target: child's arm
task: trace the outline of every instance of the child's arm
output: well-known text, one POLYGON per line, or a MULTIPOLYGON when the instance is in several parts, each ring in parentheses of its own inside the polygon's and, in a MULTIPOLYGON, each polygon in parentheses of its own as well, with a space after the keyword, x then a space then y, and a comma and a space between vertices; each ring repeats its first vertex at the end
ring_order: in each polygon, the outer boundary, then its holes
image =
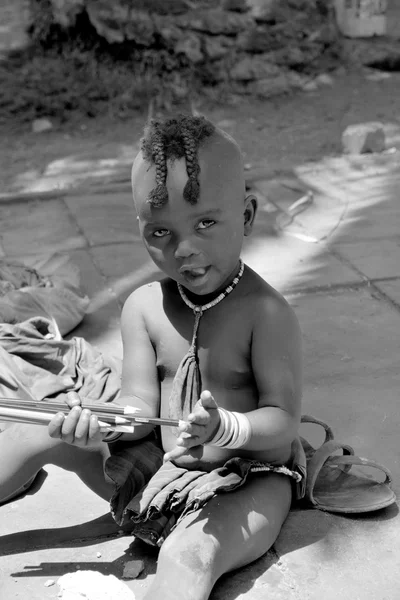
MULTIPOLYGON (((147 288, 139 288, 129 297, 124 306, 121 317, 121 332, 123 344, 123 360, 121 393, 116 403, 123 405, 130 405, 142 409, 138 416, 148 416, 155 417, 159 416, 160 387, 156 365, 156 356, 147 330, 143 308, 146 304, 146 298, 147 288)), ((135 427, 134 434, 124 434, 122 439, 126 440, 143 438, 153 429, 154 425, 142 425, 135 427)))
POLYGON ((290 306, 278 299, 269 299, 262 302, 256 315, 252 338, 251 357, 252 368, 258 391, 258 409, 245 413, 250 422, 252 431, 251 439, 246 445, 246 450, 267 450, 284 446, 292 442, 296 436, 300 421, 301 413, 302 381, 302 352, 301 331, 296 317, 290 306))
MULTIPOLYGON (((121 330, 123 341, 123 359, 121 395, 117 401, 118 405, 131 405, 141 409, 141 416, 158 416, 160 392, 154 349, 149 338, 143 313, 143 308, 146 304, 146 296, 148 292, 146 288, 139 288, 129 297, 124 306, 121 318, 121 330)), ((76 398, 72 399, 70 406, 76 405, 66 416, 58 412, 49 424, 49 432, 50 436, 81 447, 92 446, 99 443, 105 436, 100 429, 97 417, 86 409, 82 410, 79 405, 82 399, 75 393, 76 398)), ((153 429, 155 425, 136 425, 133 433, 125 433, 118 439, 131 440, 140 439, 144 437, 153 429)))

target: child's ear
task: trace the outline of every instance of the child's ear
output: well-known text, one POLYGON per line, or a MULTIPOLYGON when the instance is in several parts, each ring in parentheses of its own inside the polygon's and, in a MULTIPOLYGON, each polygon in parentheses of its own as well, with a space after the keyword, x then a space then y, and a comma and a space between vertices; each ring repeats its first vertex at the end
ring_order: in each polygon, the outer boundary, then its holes
POLYGON ((258 206, 257 198, 253 195, 248 195, 245 200, 244 215, 244 235, 247 236, 251 234, 252 229, 256 214, 258 206))

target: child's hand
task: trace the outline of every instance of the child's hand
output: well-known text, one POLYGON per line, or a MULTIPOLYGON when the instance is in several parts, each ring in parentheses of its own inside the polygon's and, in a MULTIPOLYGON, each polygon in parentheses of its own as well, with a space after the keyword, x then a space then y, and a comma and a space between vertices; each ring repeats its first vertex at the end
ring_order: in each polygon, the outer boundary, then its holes
POLYGON ((81 447, 88 447, 96 445, 101 441, 107 432, 102 432, 98 422, 97 416, 93 415, 90 410, 81 408, 81 398, 74 392, 69 392, 66 396, 65 400, 70 409, 70 413, 66 416, 62 413, 58 413, 53 417, 48 426, 48 431, 51 438, 58 438, 68 443, 81 447))
POLYGON ((193 412, 188 416, 187 421, 183 421, 179 428, 181 433, 177 440, 177 447, 170 452, 164 455, 164 461, 174 460, 187 453, 187 450, 196 446, 203 445, 213 438, 219 428, 220 418, 218 411, 218 406, 213 397, 209 391, 203 391, 199 400, 194 407, 193 412))

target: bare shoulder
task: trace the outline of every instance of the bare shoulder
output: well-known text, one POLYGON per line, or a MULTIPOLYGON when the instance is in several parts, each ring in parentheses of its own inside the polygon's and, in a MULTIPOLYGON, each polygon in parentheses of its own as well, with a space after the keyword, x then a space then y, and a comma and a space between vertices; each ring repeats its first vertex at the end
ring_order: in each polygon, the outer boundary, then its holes
POLYGON ((156 306, 159 306, 163 295, 163 288, 168 285, 169 279, 162 280, 149 283, 138 288, 132 292, 125 302, 122 313, 122 319, 126 318, 130 319, 133 315, 137 316, 139 315, 145 319, 147 315, 154 314, 154 310, 156 306))
POLYGON ((286 331, 290 330, 299 331, 299 325, 297 317, 293 309, 285 298, 264 279, 251 269, 247 267, 247 276, 246 295, 255 325, 260 325, 262 322, 271 327, 277 326, 281 327, 286 331))

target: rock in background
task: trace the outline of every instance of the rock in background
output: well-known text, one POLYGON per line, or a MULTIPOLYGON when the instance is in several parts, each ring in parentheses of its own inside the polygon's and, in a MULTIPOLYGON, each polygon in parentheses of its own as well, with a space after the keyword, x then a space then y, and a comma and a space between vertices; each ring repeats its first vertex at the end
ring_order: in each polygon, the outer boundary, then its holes
POLYGON ((72 36, 84 23, 91 33, 115 52, 117 47, 132 63, 134 73, 141 72, 154 77, 155 94, 169 88, 175 99, 183 98, 197 89, 212 97, 223 90, 235 95, 256 95, 262 97, 272 97, 303 86, 306 78, 336 66, 341 44, 334 21, 330 0, 162 0, 45 0, 31 0, 32 12, 31 34, 42 42, 46 42, 46 36, 54 38, 56 32, 72 36))

